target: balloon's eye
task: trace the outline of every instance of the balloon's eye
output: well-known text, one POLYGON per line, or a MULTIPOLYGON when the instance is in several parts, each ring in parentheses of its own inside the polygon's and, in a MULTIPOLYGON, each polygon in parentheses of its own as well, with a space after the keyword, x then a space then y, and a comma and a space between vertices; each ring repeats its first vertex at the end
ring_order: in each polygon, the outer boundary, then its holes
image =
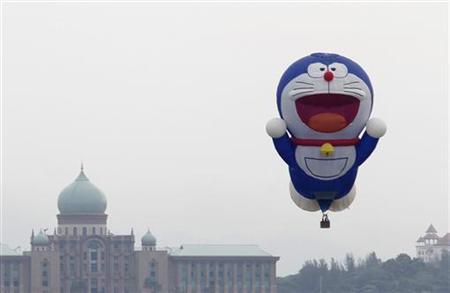
POLYGON ((335 62, 335 63, 330 64, 329 67, 330 71, 333 72, 334 76, 338 78, 342 78, 348 75, 348 70, 346 66, 344 64, 335 62))
POLYGON ((323 77, 324 72, 327 70, 327 66, 325 64, 318 62, 317 63, 313 63, 308 66, 307 71, 308 75, 313 78, 319 78, 323 77))

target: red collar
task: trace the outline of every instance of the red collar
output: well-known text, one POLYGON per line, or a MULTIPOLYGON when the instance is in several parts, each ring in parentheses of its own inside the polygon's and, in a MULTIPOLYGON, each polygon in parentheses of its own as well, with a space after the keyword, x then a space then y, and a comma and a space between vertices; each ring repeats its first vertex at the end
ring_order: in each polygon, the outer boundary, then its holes
POLYGON ((329 140, 321 139, 303 139, 292 137, 291 140, 295 145, 310 146, 321 146, 326 143, 329 143, 334 146, 348 146, 355 145, 359 143, 359 138, 349 139, 338 139, 334 140, 334 139, 329 140))

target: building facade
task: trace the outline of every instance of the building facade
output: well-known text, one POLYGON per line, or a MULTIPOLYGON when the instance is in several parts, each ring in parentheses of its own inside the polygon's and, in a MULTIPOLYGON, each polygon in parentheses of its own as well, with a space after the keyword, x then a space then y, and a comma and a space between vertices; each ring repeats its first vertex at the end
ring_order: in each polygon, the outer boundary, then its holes
POLYGON ((443 237, 439 237, 435 228, 431 224, 427 230, 425 231, 425 235, 420 237, 419 238, 416 243, 416 249, 417 257, 423 259, 423 261, 428 263, 438 261, 441 257, 443 253, 450 253, 450 233, 445 234, 443 237))
POLYGON ((157 248, 156 239, 149 230, 141 239, 141 249, 135 249, 135 236, 132 230, 129 235, 115 235, 108 230, 106 208, 107 203, 105 195, 88 179, 82 168, 76 180, 59 194, 58 205, 57 226, 51 235, 42 230, 35 234, 33 230, 30 240, 31 250, 21 254, 2 243, 0 254, 0 293, 7 293, 86 293, 154 293, 158 292, 177 293, 229 293, 276 293, 276 263, 279 258, 272 256, 255 245, 182 245, 176 248, 157 248))

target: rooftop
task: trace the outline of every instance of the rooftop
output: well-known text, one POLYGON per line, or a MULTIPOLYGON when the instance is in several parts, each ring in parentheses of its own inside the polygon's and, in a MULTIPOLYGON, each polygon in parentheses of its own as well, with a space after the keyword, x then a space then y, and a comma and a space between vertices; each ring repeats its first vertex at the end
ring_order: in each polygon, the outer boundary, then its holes
POLYGON ((21 254, 18 248, 14 249, 10 248, 7 244, 0 243, 0 255, 3 256, 14 256, 21 255, 21 254))
POLYGON ((437 233, 437 231, 431 223, 430 225, 426 231, 426 233, 437 233))
POLYGON ((226 257, 235 256, 243 256, 268 257, 273 256, 256 245, 228 245, 216 244, 185 244, 187 245, 182 245, 178 248, 171 248, 168 253, 173 256, 206 256, 204 257, 213 256, 228 256, 226 257))
POLYGON ((440 238, 437 242, 438 245, 450 246, 450 233, 445 234, 442 238, 440 238))

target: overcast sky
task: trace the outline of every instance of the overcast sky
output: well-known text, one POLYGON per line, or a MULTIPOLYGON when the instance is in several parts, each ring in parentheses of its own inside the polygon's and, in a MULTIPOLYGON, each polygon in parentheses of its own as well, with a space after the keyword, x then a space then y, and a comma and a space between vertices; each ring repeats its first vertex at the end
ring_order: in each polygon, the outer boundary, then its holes
POLYGON ((415 256, 415 241, 431 222, 441 234, 448 231, 448 190, 447 11, 446 4, 188 4, 18 4, 6 3, 3 12, 3 20, 2 197, 2 242, 28 249, 31 229, 48 228, 51 232, 56 225, 57 198, 60 191, 74 180, 83 160, 87 176, 108 196, 109 229, 115 234, 128 233, 134 227, 137 247, 147 226, 157 238, 159 246, 177 246, 183 243, 257 244, 280 259, 278 275, 294 274, 305 260, 312 258, 343 258, 348 251, 361 258, 373 250, 384 260, 404 251, 415 256), (357 196, 350 210, 331 214, 332 230, 319 230, 320 213, 308 213, 296 208, 288 193, 289 174, 265 132, 265 121, 277 115, 275 93, 279 78, 288 65, 302 56, 318 51, 336 52, 354 59, 364 67, 371 77, 375 93, 374 116, 385 119, 389 131, 381 140, 375 152, 361 168, 357 180, 357 196))

